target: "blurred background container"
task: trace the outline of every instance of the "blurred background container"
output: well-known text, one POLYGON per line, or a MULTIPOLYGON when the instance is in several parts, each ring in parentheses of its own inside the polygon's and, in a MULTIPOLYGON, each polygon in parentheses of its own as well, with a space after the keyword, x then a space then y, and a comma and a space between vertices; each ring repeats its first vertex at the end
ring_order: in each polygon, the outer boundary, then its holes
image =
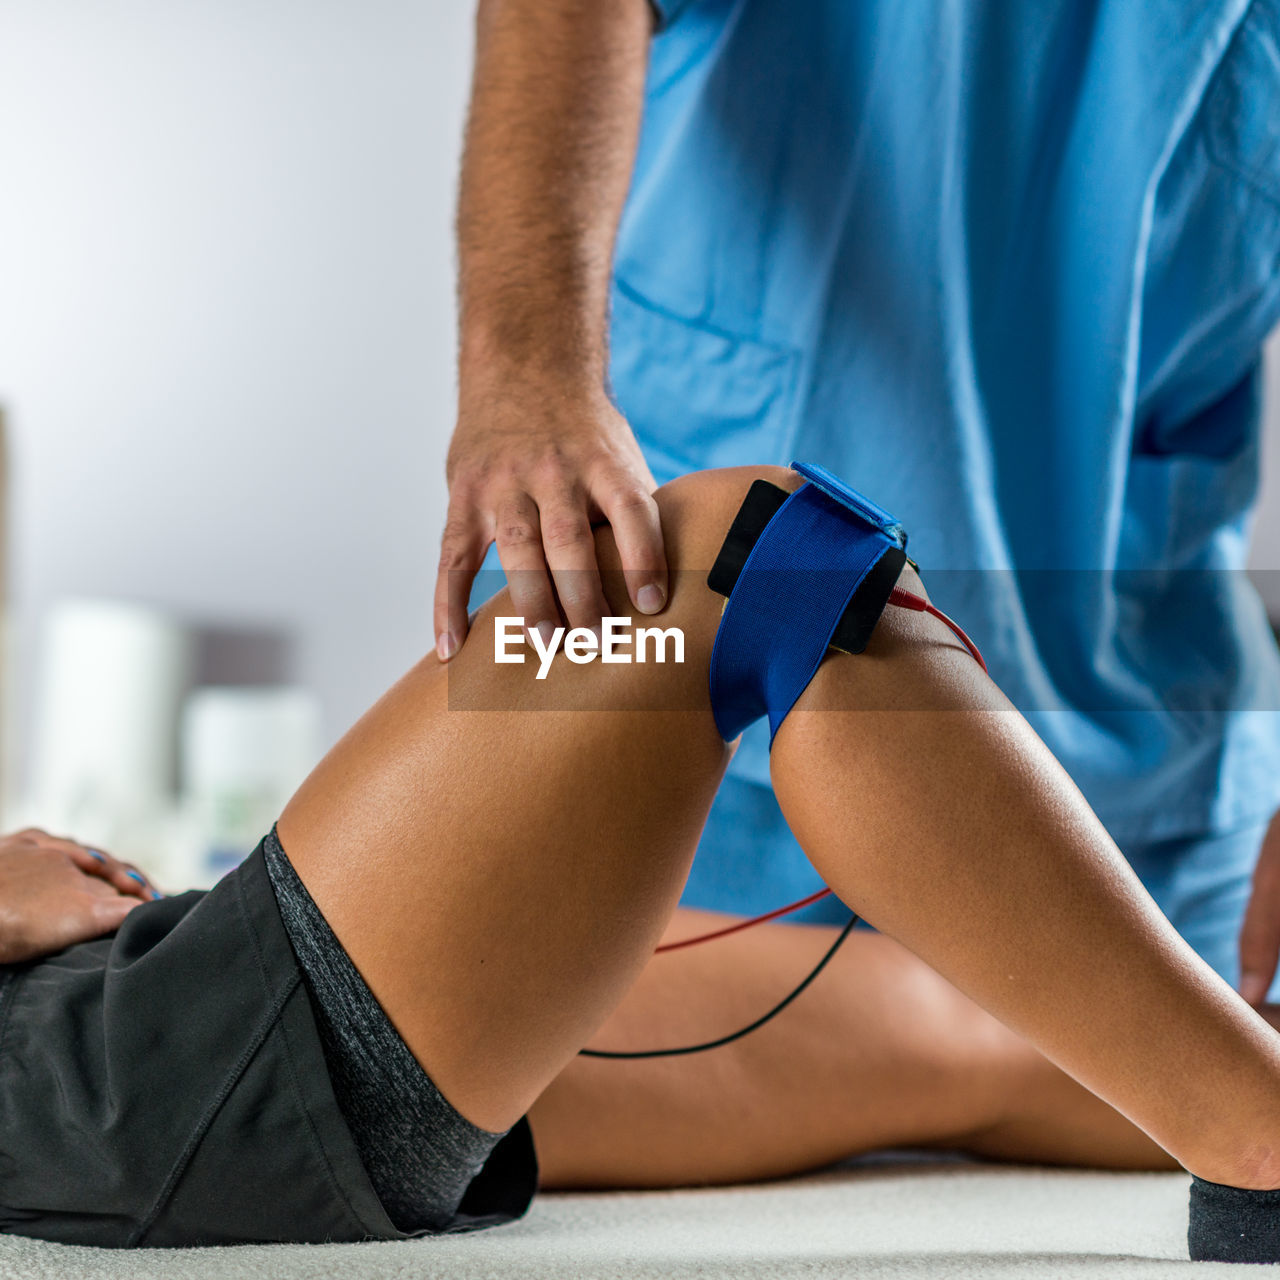
POLYGON ((190 639, 180 625, 160 611, 121 602, 65 599, 47 611, 39 660, 32 730, 32 759, 29 798, 32 818, 43 827, 112 849, 131 848, 138 857, 150 857, 163 840, 159 825, 167 816, 175 791, 176 740, 179 706, 189 680, 191 660, 190 639))
POLYGON ((319 702, 308 690, 293 688, 219 688, 197 689, 186 701, 182 720, 181 767, 181 834, 176 844, 177 856, 185 861, 183 883, 205 886, 235 866, 269 829, 291 795, 313 766, 319 746, 319 702))

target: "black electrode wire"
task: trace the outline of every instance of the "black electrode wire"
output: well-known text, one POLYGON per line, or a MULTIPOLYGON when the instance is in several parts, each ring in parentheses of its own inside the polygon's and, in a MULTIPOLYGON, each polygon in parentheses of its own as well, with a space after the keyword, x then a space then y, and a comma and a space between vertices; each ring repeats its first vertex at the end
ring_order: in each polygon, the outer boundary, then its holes
POLYGON ((800 984, 770 1010, 752 1023, 730 1034, 704 1043, 674 1048, 630 1052, 583 1049, 579 1051, 579 1056, 613 1060, 631 1060, 682 1056, 706 1051, 721 1047, 742 1038, 760 1028, 782 1012, 808 988, 828 964, 852 931, 859 918, 854 913, 827 951, 800 984))

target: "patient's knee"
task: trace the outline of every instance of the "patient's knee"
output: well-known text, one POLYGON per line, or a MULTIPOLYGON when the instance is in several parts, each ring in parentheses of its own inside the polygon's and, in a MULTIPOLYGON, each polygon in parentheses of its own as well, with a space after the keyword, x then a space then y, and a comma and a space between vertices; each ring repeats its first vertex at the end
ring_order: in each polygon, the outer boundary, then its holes
MULTIPOLYGON (((710 601, 714 600, 717 615, 722 602, 706 588, 706 578, 729 531, 736 514, 753 482, 760 478, 791 492, 804 482, 797 472, 771 464, 691 472, 664 484, 655 493, 662 526, 669 577, 668 603, 675 603, 677 594, 691 595, 690 584, 696 584, 710 601)), ((606 597, 615 614, 632 613, 614 534, 607 522, 594 528, 597 562, 603 571, 606 597)))
POLYGON ((705 580, 751 485, 757 480, 763 480, 790 492, 803 484, 803 478, 789 468, 762 464, 695 472, 679 477, 660 487, 655 495, 661 516, 669 566, 673 569, 691 573, 700 572, 705 580))

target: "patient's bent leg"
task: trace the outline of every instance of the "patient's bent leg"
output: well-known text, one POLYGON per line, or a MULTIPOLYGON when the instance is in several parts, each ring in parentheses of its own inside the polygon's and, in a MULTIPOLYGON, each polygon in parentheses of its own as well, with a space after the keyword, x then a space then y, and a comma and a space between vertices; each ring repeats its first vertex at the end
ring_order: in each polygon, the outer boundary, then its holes
MULTIPOLYGON (((603 1021, 641 970, 672 909, 726 755, 706 704, 707 669, 720 607, 701 579, 756 470, 687 476, 658 495, 672 564, 681 567, 663 623, 686 629, 686 662, 680 666, 562 666, 539 684, 526 667, 494 667, 490 606, 447 673, 429 658, 393 689, 325 760, 282 816, 280 834, 304 881, 411 1048, 449 1099, 474 1123, 499 1130, 520 1115, 603 1021), (460 695, 477 690, 506 711, 450 711, 450 681, 460 695)), ((779 730, 772 755, 775 786, 787 818, 818 870, 844 900, 1121 1111, 1195 1173, 1221 1183, 1280 1184, 1280 1038, 1189 950, 1158 912, 1069 779, 1022 720, 935 619, 889 610, 864 656, 830 656, 779 730)), ((600 534, 600 556, 617 567, 610 537, 600 534)))
POLYGON ((788 822, 817 869, 848 903, 1141 1128, 1192 1172, 1228 1184, 1280 1186, 1280 1036, 1188 947, 1151 900, 1069 778, 1018 713, 960 651, 931 646, 934 620, 890 609, 864 656, 833 655, 822 667, 777 735, 771 760, 775 789, 788 822))

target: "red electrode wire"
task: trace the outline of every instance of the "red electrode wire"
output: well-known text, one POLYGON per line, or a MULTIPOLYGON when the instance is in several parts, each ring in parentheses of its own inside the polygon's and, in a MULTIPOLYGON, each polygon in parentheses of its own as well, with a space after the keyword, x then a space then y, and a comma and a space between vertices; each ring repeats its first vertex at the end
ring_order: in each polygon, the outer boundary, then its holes
POLYGON ((961 627, 953 619, 924 599, 899 587, 895 587, 890 594, 888 603, 915 611, 926 613, 943 622, 962 643, 984 672, 989 675, 987 666, 978 648, 961 627))
MULTIPOLYGON (((656 948, 655 954, 673 951, 715 940, 776 919, 802 909, 832 894, 831 888, 825 888, 798 900, 768 912, 707 933, 665 944, 656 948)), ((889 604, 928 614, 943 622, 958 638, 985 673, 989 674, 987 666, 978 648, 959 625, 946 614, 921 597, 896 586, 889 595, 889 604)))
POLYGON ((759 916, 738 922, 715 931, 662 945, 655 949, 655 954, 672 951, 720 938, 791 913, 831 895, 832 889, 825 888, 797 901, 759 916))

